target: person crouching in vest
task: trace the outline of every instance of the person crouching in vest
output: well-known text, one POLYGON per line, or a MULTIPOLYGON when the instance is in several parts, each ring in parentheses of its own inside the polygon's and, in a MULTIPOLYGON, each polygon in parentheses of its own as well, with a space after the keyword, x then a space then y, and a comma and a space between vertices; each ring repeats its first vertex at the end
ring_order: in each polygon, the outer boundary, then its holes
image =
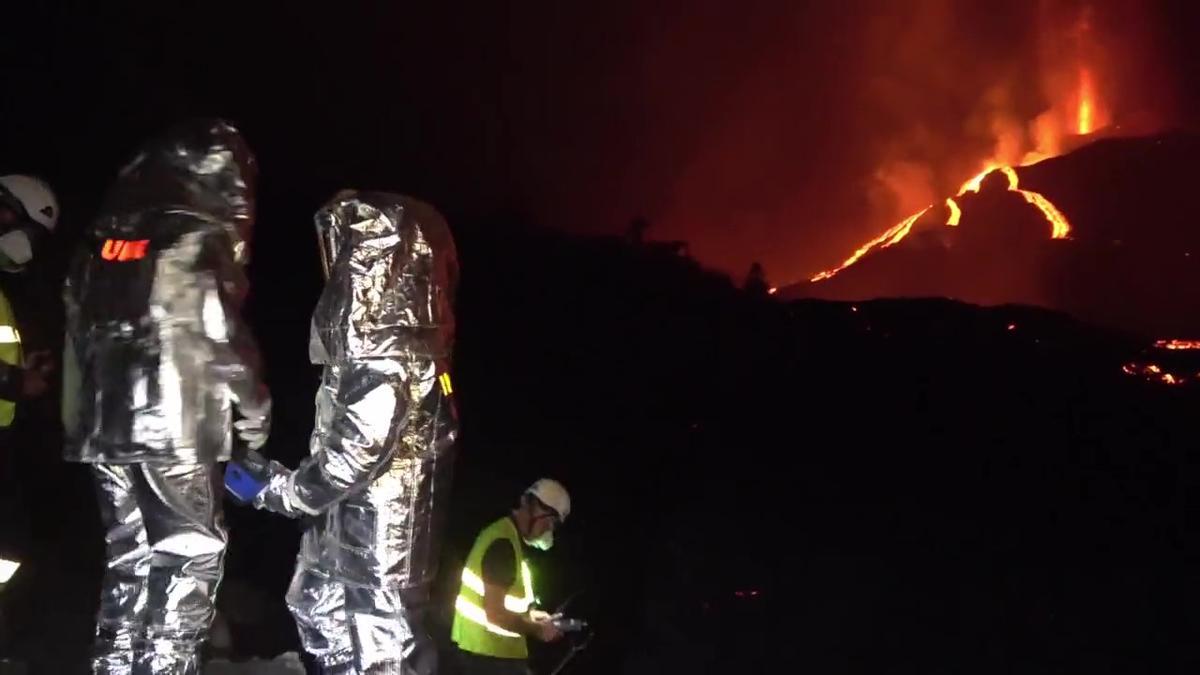
POLYGON ((517 507, 507 516, 496 521, 484 529, 475 540, 462 572, 460 591, 456 601, 451 637, 458 647, 458 659, 462 675, 523 674, 528 672, 528 652, 526 637, 531 636, 544 642, 552 642, 562 638, 562 633, 551 621, 551 616, 532 607, 534 600, 533 579, 524 554, 524 545, 546 551, 553 545, 553 533, 566 519, 570 512, 570 498, 564 487, 552 479, 541 479, 524 492, 517 507))

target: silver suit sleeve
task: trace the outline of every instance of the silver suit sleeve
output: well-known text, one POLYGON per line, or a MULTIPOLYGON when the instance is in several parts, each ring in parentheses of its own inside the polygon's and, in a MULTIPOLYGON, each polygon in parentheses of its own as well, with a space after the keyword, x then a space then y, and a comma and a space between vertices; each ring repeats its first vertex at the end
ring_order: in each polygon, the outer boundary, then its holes
POLYGON ((213 271, 216 282, 205 298, 205 334, 211 342, 212 354, 211 368, 228 387, 233 400, 244 417, 260 419, 263 425, 269 424, 267 417, 270 407, 270 395, 261 378, 262 361, 256 339, 242 315, 241 309, 248 284, 242 267, 218 248, 213 253, 213 271), (213 315, 210 321, 209 310, 213 315))
POLYGON ((401 448, 401 436, 407 420, 410 403, 407 374, 396 360, 378 359, 350 363, 332 368, 318 395, 318 407, 328 414, 328 423, 314 432, 312 455, 300 465, 292 482, 292 493, 306 511, 321 512, 346 496, 359 491, 373 480, 401 448))

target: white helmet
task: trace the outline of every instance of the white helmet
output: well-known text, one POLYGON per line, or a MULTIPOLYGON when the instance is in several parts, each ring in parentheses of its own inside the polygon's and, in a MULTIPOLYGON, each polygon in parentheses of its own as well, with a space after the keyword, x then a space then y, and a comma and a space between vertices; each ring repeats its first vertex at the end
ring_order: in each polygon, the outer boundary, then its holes
POLYGON ((14 197, 23 207, 26 213, 31 219, 49 230, 53 231, 56 225, 59 213, 59 208, 57 200, 53 192, 47 183, 37 178, 24 175, 6 175, 0 177, 0 186, 14 197))
POLYGON ((533 496, 552 509, 558 514, 560 521, 565 521, 569 515, 571 508, 569 495, 562 484, 552 479, 544 478, 537 481, 526 490, 525 494, 533 496))

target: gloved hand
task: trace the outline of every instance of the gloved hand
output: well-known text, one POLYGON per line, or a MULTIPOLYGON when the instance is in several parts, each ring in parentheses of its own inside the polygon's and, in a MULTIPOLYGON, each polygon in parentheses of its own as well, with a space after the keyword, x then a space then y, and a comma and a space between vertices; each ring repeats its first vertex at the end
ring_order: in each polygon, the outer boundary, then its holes
POLYGON ((298 517, 304 514, 303 510, 294 506, 290 497, 292 471, 277 462, 269 460, 251 449, 241 457, 231 461, 225 466, 224 483, 226 489, 235 500, 243 504, 252 504, 254 508, 273 512, 290 517, 298 517))
POLYGON ((50 378, 55 368, 53 360, 48 350, 39 350, 28 355, 25 359, 24 369, 22 370, 21 395, 28 399, 37 398, 46 392, 50 385, 50 378))
POLYGON ((542 641, 548 643, 554 642, 562 638, 564 634, 562 630, 556 625, 551 616, 545 612, 538 610, 531 610, 528 616, 529 622, 533 629, 533 636, 542 641))
POLYGON ((250 450, 242 459, 229 462, 226 469, 225 482, 227 490, 241 503, 251 503, 257 509, 268 511, 292 518, 298 518, 308 515, 316 515, 315 511, 307 507, 296 497, 293 483, 295 472, 275 461, 268 460, 258 453, 250 450))
POLYGON ((261 402, 254 404, 239 403, 238 410, 243 418, 233 422, 238 436, 246 446, 252 450, 257 450, 265 444, 269 436, 271 403, 270 398, 264 398, 261 402))
MULTIPOLYGON (((230 461, 226 467, 224 475, 224 483, 227 491, 238 501, 244 504, 253 502, 267 486, 269 476, 264 476, 259 467, 254 466, 251 462, 230 461)), ((247 453, 254 456, 258 453, 247 453)))

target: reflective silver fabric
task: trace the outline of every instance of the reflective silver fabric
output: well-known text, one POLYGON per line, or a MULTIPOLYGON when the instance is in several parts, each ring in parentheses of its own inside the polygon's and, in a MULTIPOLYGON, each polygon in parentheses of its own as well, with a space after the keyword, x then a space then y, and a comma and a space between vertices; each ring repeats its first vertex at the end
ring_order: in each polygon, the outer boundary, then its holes
POLYGON ((214 615, 214 599, 221 576, 227 538, 222 522, 219 472, 215 465, 117 465, 94 464, 102 522, 106 531, 107 560, 97 624, 94 672, 101 675, 200 675, 199 650, 214 615))
POLYGON ((317 514, 304 536, 296 572, 287 598, 305 646, 330 672, 373 674, 437 672, 436 649, 426 627, 430 587, 436 572, 442 510, 448 493, 456 428, 449 368, 454 335, 453 295, 457 280, 456 252, 448 227, 434 208, 407 197, 389 194, 344 192, 322 209, 315 218, 328 280, 313 317, 310 346, 311 359, 326 366, 316 400, 316 416, 309 457, 292 473, 274 464, 275 474, 256 505, 289 515, 317 514))
POLYGON ((239 310, 248 290, 244 269, 252 219, 254 162, 235 128, 221 121, 198 121, 179 126, 145 147, 108 192, 102 214, 87 232, 68 273, 65 294, 67 313, 64 362, 63 414, 66 459, 93 463, 106 532, 107 564, 97 622, 95 672, 108 675, 199 675, 198 651, 213 619, 213 601, 222 573, 226 537, 221 522, 221 491, 217 461, 230 458, 232 406, 238 406, 244 435, 260 444, 269 426, 269 397, 261 381, 258 351, 239 310))
POLYGON ((67 460, 110 463, 157 462, 205 463, 228 459, 231 451, 230 410, 235 403, 252 426, 266 429, 270 402, 261 384, 258 349, 239 312, 249 286, 243 271, 253 217, 254 160, 235 129, 222 121, 200 121, 183 125, 147 145, 123 172, 107 195, 101 215, 89 229, 69 271, 65 289, 66 319, 63 414, 67 460))

